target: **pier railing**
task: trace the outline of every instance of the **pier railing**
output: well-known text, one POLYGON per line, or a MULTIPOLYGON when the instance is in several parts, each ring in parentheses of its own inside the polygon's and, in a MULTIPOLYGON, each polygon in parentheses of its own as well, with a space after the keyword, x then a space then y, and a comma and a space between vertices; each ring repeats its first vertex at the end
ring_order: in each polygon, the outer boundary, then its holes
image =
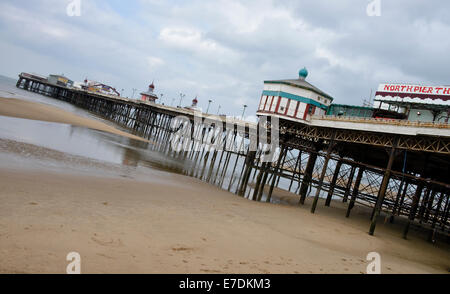
POLYGON ((347 122, 362 123, 373 124, 392 125, 396 126, 419 127, 427 128, 450 129, 450 123, 442 122, 428 122, 414 121, 393 119, 371 118, 360 117, 338 116, 322 115, 318 116, 314 116, 309 117, 307 121, 322 120, 336 121, 347 122))

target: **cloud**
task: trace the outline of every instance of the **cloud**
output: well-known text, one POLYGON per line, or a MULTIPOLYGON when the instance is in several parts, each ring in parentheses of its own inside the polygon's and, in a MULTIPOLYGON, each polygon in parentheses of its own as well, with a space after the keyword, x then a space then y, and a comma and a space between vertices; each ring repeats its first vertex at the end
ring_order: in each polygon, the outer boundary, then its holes
POLYGON ((197 56, 198 58, 202 58, 219 63, 225 63, 229 64, 237 61, 239 57, 233 50, 226 47, 214 40, 205 36, 200 30, 192 28, 178 27, 166 27, 161 29, 159 36, 159 39, 171 48, 182 51, 186 51, 197 56))
POLYGON ((159 39, 167 43, 172 46, 189 50, 200 53, 214 53, 225 50, 213 40, 204 39, 200 31, 194 29, 182 28, 174 28, 163 28, 160 33, 159 39))
POLYGON ((164 60, 157 57, 149 56, 146 59, 148 64, 151 69, 160 67, 161 66, 165 64, 164 60))

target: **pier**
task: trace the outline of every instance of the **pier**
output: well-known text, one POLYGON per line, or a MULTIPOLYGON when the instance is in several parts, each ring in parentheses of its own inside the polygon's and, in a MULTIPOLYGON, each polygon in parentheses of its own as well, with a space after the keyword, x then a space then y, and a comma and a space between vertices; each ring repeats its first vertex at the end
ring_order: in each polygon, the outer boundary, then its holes
POLYGON ((406 239, 411 228, 428 231, 429 240, 434 242, 441 238, 448 241, 449 234, 450 186, 450 128, 449 124, 427 123, 414 123, 405 121, 366 119, 357 119, 342 117, 310 116, 303 122, 267 115, 267 124, 278 122, 279 144, 270 155, 272 160, 267 160, 267 144, 260 144, 260 136, 272 135, 260 131, 256 124, 238 120, 226 121, 224 117, 211 115, 198 118, 193 110, 172 107, 114 96, 103 95, 58 85, 21 73, 16 87, 70 103, 113 122, 150 141, 149 148, 186 162, 188 167, 184 172, 188 176, 192 176, 254 201, 274 202, 274 188, 286 190, 299 196, 299 205, 304 205, 307 198, 312 197, 311 213, 320 213, 320 199, 325 199, 324 206, 331 206, 334 199, 346 203, 348 208, 344 217, 350 218, 355 205, 369 206, 373 213, 368 221, 368 233, 374 236, 378 221, 392 222, 401 221, 405 224, 402 237, 406 239), (189 136, 179 136, 181 130, 187 123, 189 136))

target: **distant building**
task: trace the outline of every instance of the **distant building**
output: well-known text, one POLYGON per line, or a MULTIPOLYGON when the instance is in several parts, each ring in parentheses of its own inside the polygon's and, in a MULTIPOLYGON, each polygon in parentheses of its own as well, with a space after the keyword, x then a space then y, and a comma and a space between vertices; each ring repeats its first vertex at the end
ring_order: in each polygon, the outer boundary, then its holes
POLYGON ((62 75, 49 75, 48 80, 48 82, 53 84, 65 87, 72 87, 74 83, 73 81, 62 75))
POLYGON ((155 86, 153 82, 149 85, 148 91, 146 92, 141 93, 141 99, 142 101, 155 102, 158 98, 156 94, 154 94, 155 86))
POLYGON ((406 119, 412 121, 433 122, 448 123, 450 115, 450 86, 426 86, 402 84, 381 84, 376 93, 374 108, 374 117, 396 117, 406 119))
POLYGON ((201 111, 201 108, 198 107, 198 100, 196 96, 192 101, 192 105, 187 107, 184 107, 187 109, 199 111, 201 111))
POLYGON ((80 83, 75 83, 74 87, 82 86, 81 87, 81 88, 87 91, 100 94, 116 96, 120 96, 120 93, 114 88, 105 84, 99 82, 86 79, 85 79, 83 84, 80 85, 80 83))
POLYGON ((260 115, 275 115, 292 120, 306 120, 309 115, 326 115, 328 108, 332 103, 333 98, 329 95, 307 82, 308 71, 304 67, 299 73, 299 79, 274 80, 264 81, 264 88, 257 114, 260 115))
POLYGON ((34 73, 28 73, 22 72, 20 75, 20 76, 37 80, 43 82, 48 82, 48 77, 46 77, 42 75, 34 73))

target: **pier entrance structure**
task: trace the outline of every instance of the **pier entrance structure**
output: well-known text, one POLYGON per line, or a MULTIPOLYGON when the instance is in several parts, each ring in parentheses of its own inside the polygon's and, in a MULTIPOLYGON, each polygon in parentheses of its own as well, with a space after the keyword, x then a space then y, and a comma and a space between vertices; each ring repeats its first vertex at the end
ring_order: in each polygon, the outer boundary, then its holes
MULTIPOLYGON (((385 112, 399 115, 410 121, 437 122, 448 123, 450 116, 450 86, 424 86, 404 84, 380 84, 376 94, 374 106, 376 112, 385 112)), ((382 113, 380 116, 383 117, 382 113)))
MULTIPOLYGON (((298 205, 309 205, 306 199, 312 200, 311 212, 320 214, 320 203, 331 207, 337 200, 347 204, 346 217, 351 217, 351 211, 356 205, 369 207, 373 213, 368 221, 369 233, 374 235, 376 226, 380 221, 401 223, 404 227, 403 237, 406 238, 411 228, 425 230, 431 241, 449 237, 450 181, 450 125, 445 123, 415 122, 396 120, 382 120, 360 117, 333 117, 309 115, 298 118, 286 117, 286 113, 258 111, 259 116, 265 116, 269 122, 279 118, 280 143, 271 162, 263 161, 264 153, 263 146, 259 145, 257 151, 250 149, 250 139, 256 128, 256 124, 238 120, 229 122, 226 129, 223 116, 210 115, 198 121, 193 110, 171 107, 148 102, 115 97, 54 85, 25 74, 20 74, 17 87, 71 103, 112 121, 153 142, 148 147, 175 158, 186 165, 184 173, 220 187, 246 198, 257 201, 275 202, 275 189, 281 189, 298 196, 298 205), (181 140, 176 135, 183 121, 181 115, 191 123, 190 136, 181 140), (221 149, 211 146, 210 141, 225 147, 221 149), (174 148, 174 142, 179 146, 190 148, 174 148)), ((281 99, 277 106, 286 104, 281 99)), ((284 84, 276 86, 294 86, 284 84)))
POLYGON ((154 93, 155 87, 154 83, 152 82, 149 86, 147 91, 142 93, 141 94, 141 100, 144 101, 151 102, 155 102, 158 98, 156 94, 154 93))

